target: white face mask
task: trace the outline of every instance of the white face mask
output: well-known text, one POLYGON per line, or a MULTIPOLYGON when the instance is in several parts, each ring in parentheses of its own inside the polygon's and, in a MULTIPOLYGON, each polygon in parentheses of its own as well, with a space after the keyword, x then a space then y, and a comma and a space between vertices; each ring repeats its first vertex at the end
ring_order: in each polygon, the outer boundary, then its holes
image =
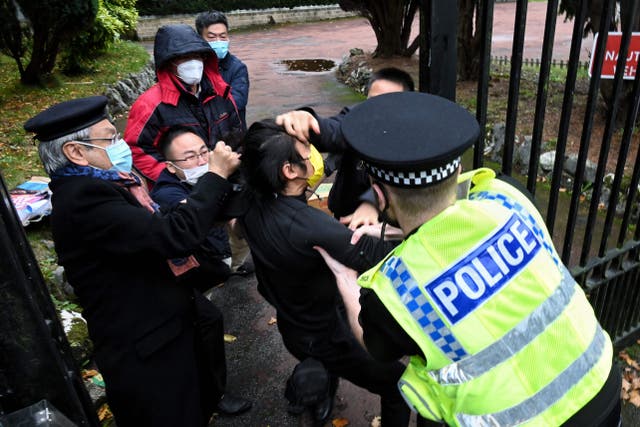
POLYGON ((188 85, 194 85, 200 83, 203 73, 203 61, 200 59, 192 59, 187 61, 183 62, 178 65, 176 70, 178 78, 188 85))
POLYGON ((208 164, 204 164, 200 166, 192 167, 194 168, 184 169, 179 167, 172 163, 173 166, 182 171, 185 177, 182 181, 187 183, 191 185, 195 185, 200 177, 206 173, 209 169, 208 164))

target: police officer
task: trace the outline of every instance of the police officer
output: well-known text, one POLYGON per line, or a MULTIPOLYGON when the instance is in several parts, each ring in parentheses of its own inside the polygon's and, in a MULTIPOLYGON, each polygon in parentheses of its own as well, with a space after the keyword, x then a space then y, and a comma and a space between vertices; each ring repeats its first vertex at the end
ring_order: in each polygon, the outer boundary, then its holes
POLYGON ((617 426, 620 418, 620 374, 612 364, 612 345, 608 334, 601 328, 584 294, 558 257, 542 218, 529 199, 513 186, 497 178, 491 169, 479 169, 460 174, 460 155, 480 137, 479 125, 468 112, 448 100, 424 93, 393 93, 373 98, 354 108, 344 121, 342 130, 349 145, 363 158, 384 216, 390 223, 398 223, 406 237, 383 261, 360 277, 319 250, 335 274, 354 329, 372 355, 381 361, 411 355, 410 362, 398 384, 408 404, 425 418, 455 426, 489 425, 594 426, 617 426))

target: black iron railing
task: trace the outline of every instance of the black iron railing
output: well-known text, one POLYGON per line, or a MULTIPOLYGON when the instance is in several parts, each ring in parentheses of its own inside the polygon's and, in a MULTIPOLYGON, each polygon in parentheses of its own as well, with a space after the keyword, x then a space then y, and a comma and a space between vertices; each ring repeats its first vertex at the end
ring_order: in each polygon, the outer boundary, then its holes
MULTIPOLYGON (((548 0, 541 59, 523 61, 527 0, 517 0, 510 68, 510 80, 501 168, 503 173, 513 174, 513 156, 516 140, 521 69, 524 62, 539 64, 539 70, 530 154, 526 183, 528 189, 539 200, 549 198, 546 207, 546 224, 554 237, 562 259, 588 294, 599 319, 619 348, 640 337, 640 298, 639 269, 640 223, 634 216, 640 216, 636 195, 640 181, 640 156, 636 155, 632 175, 625 177, 625 168, 631 147, 638 147, 638 135, 634 133, 640 99, 640 83, 638 77, 634 80, 631 94, 624 96, 624 73, 632 31, 638 15, 639 2, 634 2, 624 26, 608 107, 604 119, 599 111, 603 109, 600 95, 601 75, 608 32, 611 28, 615 4, 613 0, 603 1, 602 6, 599 34, 593 59, 592 73, 581 123, 580 142, 577 153, 577 164, 569 190, 570 198, 560 200, 569 133, 575 108, 574 101, 578 71, 585 66, 580 60, 583 31, 590 1, 580 0, 574 19, 571 47, 566 65, 566 77, 555 150, 555 160, 549 187, 536 188, 547 106, 550 69, 554 63, 553 52, 558 0, 548 0), (610 159, 617 159, 607 207, 603 210, 601 200, 607 168, 610 159), (585 175, 589 153, 598 147, 598 158, 594 182, 586 182, 585 175), (591 147, 595 120, 604 120, 604 130, 597 147, 591 147), (615 131, 622 102, 628 102, 621 137, 615 131), (625 210, 620 212, 621 203, 625 210), (617 239, 610 238, 617 233, 617 239)), ((494 0, 483 0, 480 7, 481 58, 476 101, 476 116, 482 128, 486 127, 489 96, 489 78, 491 63, 491 37, 493 22, 494 0)), ((485 141, 481 139, 474 148, 474 167, 482 167, 485 141)))

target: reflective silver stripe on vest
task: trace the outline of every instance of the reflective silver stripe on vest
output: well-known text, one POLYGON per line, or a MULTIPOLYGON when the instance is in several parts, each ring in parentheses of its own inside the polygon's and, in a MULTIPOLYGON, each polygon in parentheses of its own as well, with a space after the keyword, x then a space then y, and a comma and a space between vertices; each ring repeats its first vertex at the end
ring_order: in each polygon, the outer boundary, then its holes
POLYGON ((384 264, 382 268, 382 273, 389 279, 405 307, 427 336, 431 338, 435 345, 439 347, 444 354, 451 360, 455 362, 468 355, 462 346, 450 330, 435 311, 421 290, 417 282, 412 276, 401 259, 392 255, 384 264))
POLYGON ((552 243, 545 238, 544 232, 531 213, 518 202, 502 194, 486 191, 481 191, 469 194, 469 200, 479 199, 480 200, 491 200, 499 203, 506 208, 517 213, 533 231, 537 239, 551 256, 553 260, 558 266, 562 265, 556 253, 552 243))
POLYGON ((523 423, 543 413, 559 400, 592 369, 602 356, 607 340, 606 334, 598 324, 593 340, 583 354, 564 370, 551 382, 535 394, 517 405, 496 413, 483 415, 457 414, 456 418, 461 426, 515 426, 523 423))
POLYGON ((417 409, 412 401, 407 397, 402 389, 404 386, 412 390, 414 395, 429 412, 433 418, 430 419, 441 421, 441 419, 432 411, 427 402, 423 399, 418 391, 408 382, 400 378, 397 385, 401 395, 409 407, 417 409))
POLYGON ((561 282, 554 292, 530 314, 518 324, 510 330, 500 339, 481 351, 464 359, 446 366, 438 370, 429 373, 439 384, 450 385, 460 384, 471 380, 483 374, 520 351, 544 331, 547 326, 562 314, 575 292, 576 288, 575 282, 568 270, 563 267, 561 282))

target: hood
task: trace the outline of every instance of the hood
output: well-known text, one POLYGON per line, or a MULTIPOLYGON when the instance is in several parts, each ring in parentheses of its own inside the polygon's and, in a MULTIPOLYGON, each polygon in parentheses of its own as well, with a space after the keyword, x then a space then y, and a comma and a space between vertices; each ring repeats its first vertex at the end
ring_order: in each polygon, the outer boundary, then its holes
POLYGON ((156 70, 162 67, 173 59, 187 54, 198 53, 210 56, 213 52, 209 45, 201 38, 193 28, 186 24, 174 24, 172 25, 166 25, 158 29, 155 37, 154 46, 154 58, 156 70))

